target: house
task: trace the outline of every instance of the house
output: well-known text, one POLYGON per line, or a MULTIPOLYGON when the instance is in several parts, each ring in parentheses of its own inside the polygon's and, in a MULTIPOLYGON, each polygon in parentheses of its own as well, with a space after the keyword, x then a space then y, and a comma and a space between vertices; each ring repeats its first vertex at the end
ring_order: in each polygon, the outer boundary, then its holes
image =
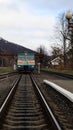
POLYGON ((52 60, 51 61, 51 65, 54 66, 58 66, 62 64, 63 63, 63 59, 58 56, 59 57, 57 57, 52 60))

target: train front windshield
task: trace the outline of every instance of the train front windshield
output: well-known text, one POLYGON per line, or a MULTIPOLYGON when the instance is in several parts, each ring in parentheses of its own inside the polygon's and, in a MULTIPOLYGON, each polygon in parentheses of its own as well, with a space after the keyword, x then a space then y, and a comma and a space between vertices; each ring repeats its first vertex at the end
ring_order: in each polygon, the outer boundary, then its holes
POLYGON ((19 55, 18 58, 20 60, 34 60, 34 56, 32 55, 28 56, 24 55, 19 55))
POLYGON ((23 55, 19 55, 18 58, 18 60, 25 60, 27 58, 23 55))
POLYGON ((32 55, 28 56, 25 58, 28 60, 34 60, 34 56, 32 55))

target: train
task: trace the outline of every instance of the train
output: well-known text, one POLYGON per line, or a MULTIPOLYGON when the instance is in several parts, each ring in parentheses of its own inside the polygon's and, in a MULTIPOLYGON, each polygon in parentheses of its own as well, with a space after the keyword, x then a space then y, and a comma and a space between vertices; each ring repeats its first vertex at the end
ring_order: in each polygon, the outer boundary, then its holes
POLYGON ((17 57, 17 70, 20 72, 31 72, 35 70, 35 54, 32 52, 25 52, 23 53, 19 53, 17 57))

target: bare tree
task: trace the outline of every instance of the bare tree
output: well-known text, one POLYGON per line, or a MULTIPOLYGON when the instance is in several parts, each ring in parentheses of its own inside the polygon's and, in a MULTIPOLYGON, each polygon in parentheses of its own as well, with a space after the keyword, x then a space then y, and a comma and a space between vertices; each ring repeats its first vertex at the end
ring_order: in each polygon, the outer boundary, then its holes
POLYGON ((66 17, 66 14, 70 11, 68 11, 65 13, 66 12, 59 14, 57 28, 56 26, 56 31, 57 37, 56 38, 58 39, 62 46, 62 48, 64 59, 64 67, 66 67, 67 60, 67 56, 66 55, 69 50, 69 44, 70 46, 69 42, 70 43, 68 40, 68 21, 66 17))
POLYGON ((37 52, 39 52, 39 53, 44 55, 48 55, 46 50, 48 50, 44 47, 46 46, 40 45, 41 46, 37 48, 37 52))
POLYGON ((59 47, 55 47, 57 46, 53 47, 55 46, 50 47, 52 48, 52 57, 55 58, 62 55, 62 49, 59 47))
POLYGON ((37 48, 37 51, 40 55, 40 59, 41 67, 49 65, 48 64, 48 54, 46 50, 47 50, 45 47, 40 45, 41 46, 37 48))

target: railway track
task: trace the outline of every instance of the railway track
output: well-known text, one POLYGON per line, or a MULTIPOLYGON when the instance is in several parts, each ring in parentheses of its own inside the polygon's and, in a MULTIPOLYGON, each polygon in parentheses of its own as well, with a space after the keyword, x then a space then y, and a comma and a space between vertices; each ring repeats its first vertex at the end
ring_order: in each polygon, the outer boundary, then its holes
POLYGON ((1 126, 0 129, 3 130, 22 130, 26 129, 35 130, 33 129, 38 130, 62 130, 60 126, 59 125, 59 124, 53 115, 53 113, 51 111, 44 98, 37 85, 36 89, 37 88, 38 88, 39 92, 39 95, 37 90, 37 93, 36 90, 34 87, 34 86, 29 75, 22 75, 22 77, 19 83, 15 92, 14 96, 12 95, 13 98, 10 101, 5 109, 5 112, 2 113, 0 125, 1 126), (44 103, 45 101, 45 105, 44 103), (41 97, 43 98, 40 98, 41 97))
POLYGON ((67 98, 59 92, 57 91, 49 85, 45 84, 43 84, 44 77, 47 78, 47 76, 44 76, 44 73, 43 75, 39 74, 34 74, 33 76, 35 80, 35 82, 37 82, 39 87, 46 99, 48 104, 49 104, 50 107, 56 118, 60 124, 62 129, 65 130, 73 130, 73 102, 72 102, 67 98))
POLYGON ((14 85, 16 81, 19 76, 20 75, 18 75, 14 73, 14 74, 14 76, 12 72, 12 74, 7 75, 9 74, 5 75, 3 75, 0 80, 0 108, 7 95, 11 89, 13 85, 14 85))
POLYGON ((11 72, 13 73, 8 73, 0 75, 0 79, 9 78, 7 77, 13 76, 17 74, 16 72, 11 72))
POLYGON ((53 75, 62 77, 63 78, 69 79, 73 79, 73 75, 69 74, 68 74, 57 72, 50 71, 42 70, 43 73, 44 71, 44 73, 53 75))

